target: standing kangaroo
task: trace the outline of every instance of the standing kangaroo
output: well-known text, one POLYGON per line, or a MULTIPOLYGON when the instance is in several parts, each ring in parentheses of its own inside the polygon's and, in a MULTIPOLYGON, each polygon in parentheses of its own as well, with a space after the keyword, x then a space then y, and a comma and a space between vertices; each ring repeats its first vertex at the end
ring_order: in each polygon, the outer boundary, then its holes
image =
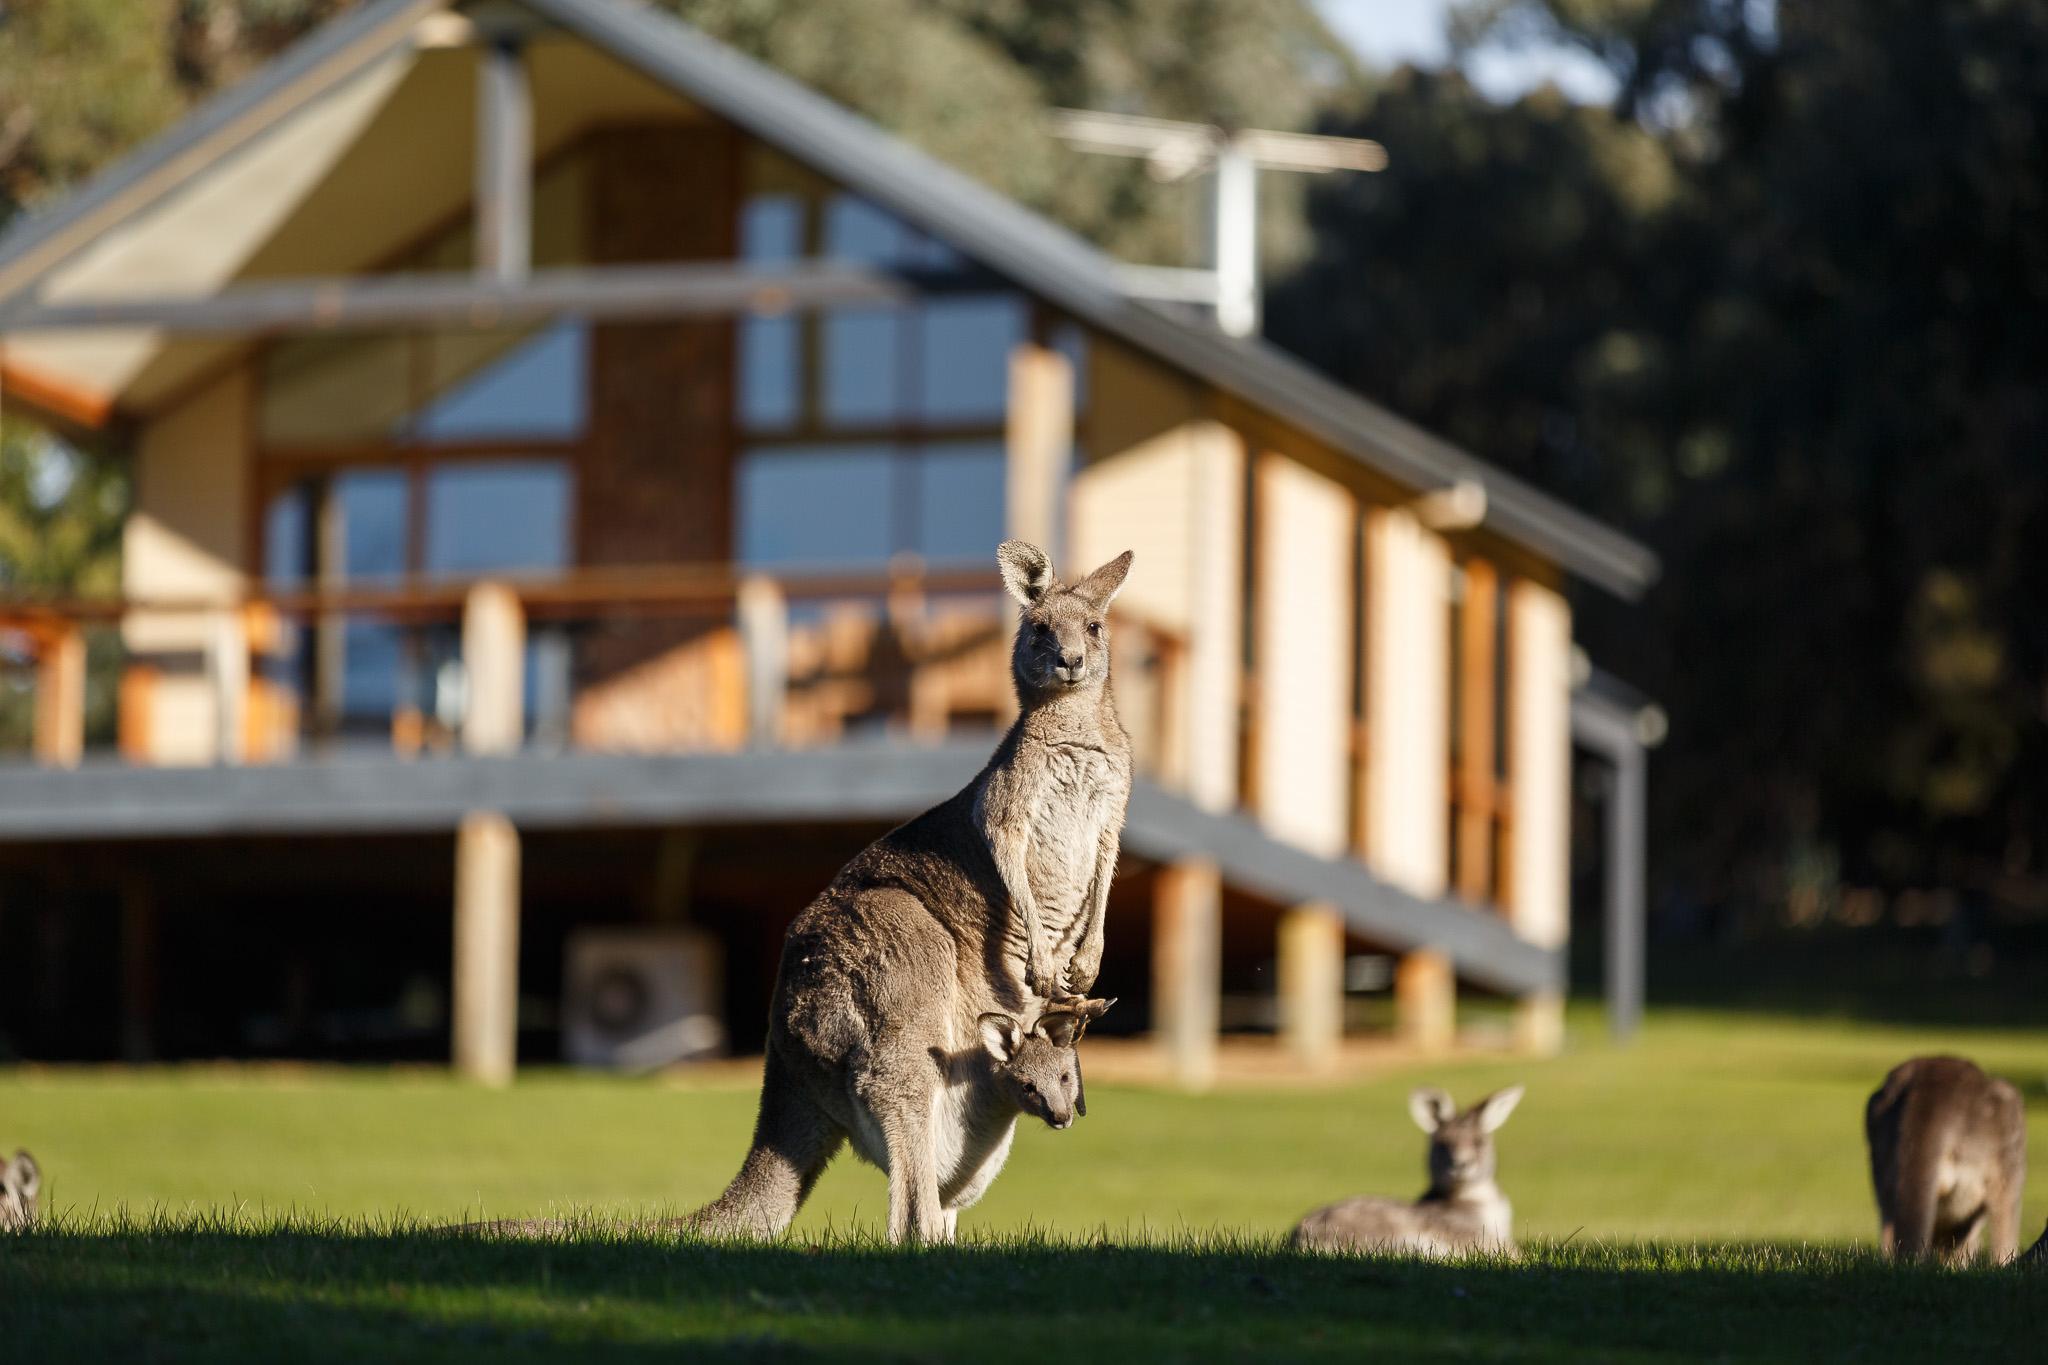
POLYGON ((1444 1091, 1425 1087, 1412 1092, 1409 1113, 1430 1138, 1428 1161, 1431 1185, 1416 1203, 1369 1196, 1354 1197, 1310 1212, 1297 1226, 1290 1242, 1297 1248, 1397 1252, 1440 1258, 1476 1251, 1514 1254, 1511 1206, 1495 1182, 1496 1159, 1492 1137, 1522 1098, 1524 1088, 1516 1085, 1493 1094, 1461 1114, 1444 1091))
POLYGON ((10 1161, 0 1162, 0 1232, 26 1229, 36 1222, 39 1214, 40 1170, 32 1156, 26 1150, 18 1150, 10 1161))
POLYGON ((1866 1105, 1866 1127, 1873 1183, 1881 1218, 1880 1243, 1886 1255, 1920 1258, 1934 1252, 1953 1265, 1975 1260, 1988 1222, 1992 1262, 2003 1265, 2017 1255, 2021 1204, 2025 1174, 2025 1130, 2023 1100, 2017 1088, 1957 1056, 1912 1058, 1893 1069, 1866 1105))
POLYGON ((1012 675, 1022 711, 980 774, 955 796, 876 841, 852 860, 792 924, 785 941, 770 1013, 762 1092, 752 1147, 726 1193, 694 1216, 704 1229, 774 1237, 787 1228, 824 1167, 847 1137, 888 1172, 890 1238, 944 1239, 952 1225, 940 1153, 959 1146, 961 1056, 990 1013, 1031 1019, 1045 1011, 1084 1011, 1101 962, 1106 905, 1131 783, 1130 743, 1111 698, 1108 610, 1132 563, 1128 551, 1071 587, 1061 585, 1041 549, 1011 540, 996 552, 1003 583, 1023 608, 1012 651, 1012 675))

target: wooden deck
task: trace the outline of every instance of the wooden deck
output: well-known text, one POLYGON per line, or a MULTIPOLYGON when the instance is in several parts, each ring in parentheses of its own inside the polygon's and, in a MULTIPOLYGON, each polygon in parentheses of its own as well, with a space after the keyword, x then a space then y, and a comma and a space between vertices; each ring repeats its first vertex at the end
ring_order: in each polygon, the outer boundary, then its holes
MULTIPOLYGON (((878 822, 906 818, 959 790, 984 763, 992 745, 984 736, 929 743, 883 738, 815 748, 667 755, 520 752, 502 756, 404 760, 384 750, 253 766, 147 767, 92 761, 71 769, 0 768, 0 843, 216 838, 238 836, 456 831, 473 812, 489 811, 526 830, 721 823, 878 822)), ((1271 836, 1248 817, 1206 812, 1154 782, 1141 779, 1134 792, 1123 846, 1133 856, 1166 863, 1195 858, 1214 860, 1226 885, 1283 905, 1323 903, 1338 909, 1351 932, 1395 950, 1427 948, 1448 956, 1461 979, 1512 995, 1559 989, 1563 956, 1521 940, 1500 915, 1457 903, 1419 899, 1379 881, 1356 860, 1320 858, 1271 836)))

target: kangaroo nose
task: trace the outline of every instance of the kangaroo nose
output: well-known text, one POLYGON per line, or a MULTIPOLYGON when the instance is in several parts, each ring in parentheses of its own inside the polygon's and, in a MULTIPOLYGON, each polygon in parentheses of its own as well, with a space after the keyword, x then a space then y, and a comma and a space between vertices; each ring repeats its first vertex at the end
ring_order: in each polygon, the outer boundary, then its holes
POLYGON ((1062 662, 1065 667, 1072 669, 1081 667, 1084 661, 1084 656, 1078 652, 1063 652, 1061 656, 1062 662))

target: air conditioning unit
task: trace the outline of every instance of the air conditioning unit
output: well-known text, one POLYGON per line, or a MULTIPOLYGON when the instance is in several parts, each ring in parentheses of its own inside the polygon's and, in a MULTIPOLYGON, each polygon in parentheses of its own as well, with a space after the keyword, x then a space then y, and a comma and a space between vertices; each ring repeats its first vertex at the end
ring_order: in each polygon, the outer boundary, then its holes
POLYGON ((565 1060, 573 1065, 645 1072, 676 1062, 722 1056, 727 1045, 722 1010, 722 954, 716 937, 700 930, 608 928, 575 931, 565 946, 565 978, 562 1034, 565 1060))

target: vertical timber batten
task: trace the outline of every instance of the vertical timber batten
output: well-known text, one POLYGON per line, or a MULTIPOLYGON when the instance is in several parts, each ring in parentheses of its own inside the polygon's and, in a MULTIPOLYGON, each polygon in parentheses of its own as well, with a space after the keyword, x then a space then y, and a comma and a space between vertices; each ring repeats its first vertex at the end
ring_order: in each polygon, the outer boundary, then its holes
POLYGON ((520 865, 518 833, 503 816, 481 811, 465 817, 457 833, 453 968, 452 1061, 459 1075, 489 1085, 506 1085, 512 1080, 516 1064, 520 865))
MULTIPOLYGON (((1259 820, 1275 835, 1324 857, 1342 857, 1349 843, 1350 759, 1348 746, 1330 741, 1350 731, 1353 693, 1356 505, 1349 490, 1283 455, 1267 451, 1258 457, 1254 503, 1254 597, 1257 800, 1259 820)), ((1279 926, 1277 987, 1283 1040, 1297 1061, 1314 1069, 1333 1065, 1342 1034, 1344 930, 1336 908, 1314 903, 1287 910, 1279 926)))
MULTIPOLYGON (((1562 950, 1569 932, 1570 686, 1571 617, 1568 605, 1556 590, 1520 577, 1511 584, 1508 596, 1510 669, 1509 742, 1510 798, 1513 808, 1508 917, 1518 936, 1544 949, 1562 950)), ((1516 1045, 1530 1052, 1549 1055, 1563 1043, 1563 1003, 1561 993, 1549 990, 1526 997, 1516 1005, 1516 1045)))
MULTIPOLYGON (((1417 896, 1436 899, 1447 891, 1449 828, 1449 591, 1452 566, 1448 545, 1406 508, 1380 508, 1369 514, 1365 530, 1365 575, 1368 598, 1364 710, 1370 742, 1365 783, 1365 857, 1378 876, 1417 896)), ((1397 967, 1396 1032, 1422 1045, 1453 1027, 1455 1018, 1455 976, 1447 959, 1424 946, 1397 967)))

